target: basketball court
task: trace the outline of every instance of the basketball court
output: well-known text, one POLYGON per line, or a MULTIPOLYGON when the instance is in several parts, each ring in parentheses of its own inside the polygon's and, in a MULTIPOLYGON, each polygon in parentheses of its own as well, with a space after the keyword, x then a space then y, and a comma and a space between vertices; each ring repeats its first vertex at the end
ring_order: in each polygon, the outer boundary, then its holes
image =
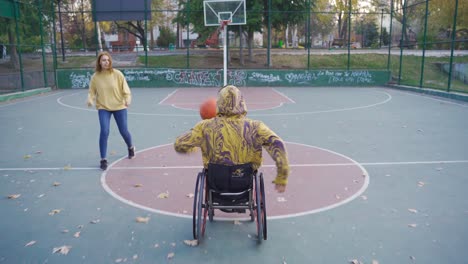
POLYGON ((468 178, 467 104, 405 91, 380 87, 362 88, 341 87, 305 88, 241 88, 249 110, 248 117, 263 121, 286 141, 291 168, 290 185, 285 193, 277 194, 270 183, 275 176, 274 164, 267 154, 261 169, 265 176, 268 220, 268 240, 257 245, 255 222, 250 222, 247 214, 225 214, 215 211, 215 221, 207 223, 205 238, 199 246, 192 246, 192 208, 196 175, 201 169, 201 156, 199 152, 188 155, 175 154, 172 146, 175 137, 189 129, 200 120, 197 107, 204 98, 216 95, 218 88, 183 88, 132 89, 134 99, 129 111, 129 125, 137 150, 136 158, 128 161, 125 145, 113 120, 108 151, 109 169, 104 172, 100 170, 98 145, 99 127, 96 109, 85 108, 87 90, 63 90, 0 104, 3 138, 0 146, 0 184, 2 220, 0 226, 0 263, 338 263, 465 263, 468 255, 464 249, 468 241, 468 204, 465 194, 468 178))

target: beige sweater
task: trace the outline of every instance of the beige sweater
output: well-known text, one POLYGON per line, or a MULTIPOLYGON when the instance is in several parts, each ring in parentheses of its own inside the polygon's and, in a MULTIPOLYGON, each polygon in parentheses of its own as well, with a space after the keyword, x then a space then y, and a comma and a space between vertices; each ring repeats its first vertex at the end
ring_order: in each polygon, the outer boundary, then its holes
POLYGON ((95 105, 97 109, 102 109, 110 111, 115 111, 127 108, 131 102, 131 92, 126 80, 122 72, 114 68, 112 71, 95 72, 91 78, 90 82, 87 102, 88 106, 95 105))

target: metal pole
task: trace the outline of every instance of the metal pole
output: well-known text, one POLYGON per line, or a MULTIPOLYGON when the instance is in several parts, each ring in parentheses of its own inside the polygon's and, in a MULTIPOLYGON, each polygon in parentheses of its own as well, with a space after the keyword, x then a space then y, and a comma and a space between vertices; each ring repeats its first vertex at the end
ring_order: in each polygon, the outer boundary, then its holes
POLYGON ((271 64, 270 60, 271 50, 271 7, 272 1, 270 0, 268 0, 268 30, 267 37, 268 41, 267 48, 267 67, 270 68, 271 64))
POLYGON ((449 76, 448 83, 447 92, 450 92, 452 75, 453 59, 454 47, 456 39, 456 26, 457 18, 458 4, 458 0, 456 0, 453 23, 452 32, 451 51, 450 61, 449 70, 449 76))
POLYGON ((380 33, 379 48, 383 47, 382 46, 382 39, 383 29, 382 31, 383 27, 383 15, 384 9, 381 9, 381 18, 380 33))
POLYGON ((307 39, 306 44, 307 42, 308 56, 307 69, 310 70, 310 51, 311 47, 310 38, 310 27, 311 15, 310 0, 308 0, 307 9, 308 14, 307 25, 307 39))
POLYGON ((62 58, 63 63, 65 60, 64 40, 63 33, 62 19, 61 10, 61 0, 58 0, 58 3, 59 19, 60 32, 61 38, 61 42, 62 58))
MULTIPOLYGON (((187 42, 189 42, 189 30, 190 20, 189 22, 190 14, 190 0, 187 0, 187 11, 188 9, 186 25, 187 35, 187 42)), ((186 68, 189 68, 189 46, 191 45, 187 45, 186 50, 186 68)), ((183 42, 183 39, 182 40, 183 42)), ((184 44, 185 46, 185 43, 184 44)))
POLYGON ((17 42, 16 40, 17 47, 16 51, 17 50, 19 61, 20 68, 21 88, 23 92, 25 87, 24 80, 24 72, 22 59, 21 52, 21 43, 20 38, 18 21, 19 19, 19 12, 18 1, 14 1, 15 22, 15 29, 17 42))
MULTIPOLYGON (((227 25, 224 25, 223 32, 224 37, 223 44, 223 54, 224 58, 223 63, 223 86, 226 86, 227 84, 227 25)), ((223 23, 222 21, 221 23, 223 23)))
POLYGON ((398 85, 402 84, 401 83, 402 68, 403 50, 404 43, 402 42, 405 40, 404 37, 406 29, 406 20, 407 8, 407 4, 408 0, 406 1, 405 2, 403 8, 403 22, 401 34, 400 43, 400 55, 399 66, 399 70, 398 85))
POLYGON ((45 87, 48 87, 47 72, 45 57, 44 40, 43 34, 44 34, 43 30, 42 13, 42 0, 38 0, 38 7, 39 20, 40 34, 40 38, 42 54, 43 73, 44 83, 45 87))
POLYGON ((424 26, 423 46, 422 56, 421 67, 420 78, 419 87, 422 88, 423 84, 425 57, 426 48, 427 34, 427 30, 428 12, 428 6, 429 0, 426 0, 426 10, 424 26))
POLYGON ((351 25, 351 10, 352 12, 351 0, 349 0, 348 3, 348 28, 347 41, 348 51, 347 58, 347 69, 349 72, 350 68, 350 43, 351 25))
POLYGON ((393 21, 393 11, 394 13, 393 4, 393 0, 391 0, 391 4, 390 19, 389 39, 388 56, 387 66, 387 70, 390 70, 391 57, 392 39, 393 21))
POLYGON ((145 0, 144 6, 145 5, 144 9, 145 13, 144 12, 145 24, 145 30, 143 38, 145 55, 145 67, 148 67, 148 44, 147 37, 148 33, 147 28, 147 11, 148 13, 147 6, 147 1, 149 0, 145 0))

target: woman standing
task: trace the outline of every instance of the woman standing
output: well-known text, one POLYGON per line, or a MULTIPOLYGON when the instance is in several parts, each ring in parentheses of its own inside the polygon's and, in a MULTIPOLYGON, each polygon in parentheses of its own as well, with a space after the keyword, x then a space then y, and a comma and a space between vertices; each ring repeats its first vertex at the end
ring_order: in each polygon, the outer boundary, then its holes
POLYGON ((90 83, 87 103, 89 108, 95 104, 98 113, 100 126, 99 146, 101 159, 100 166, 101 170, 106 170, 108 166, 106 158, 107 152, 107 145, 109 133, 111 116, 113 115, 121 135, 126 143, 128 150, 128 158, 131 159, 135 157, 135 148, 132 143, 132 137, 128 130, 127 121, 127 108, 131 102, 131 92, 126 80, 122 72, 112 67, 112 60, 111 55, 107 52, 101 52, 96 61, 95 72, 91 78, 90 83))

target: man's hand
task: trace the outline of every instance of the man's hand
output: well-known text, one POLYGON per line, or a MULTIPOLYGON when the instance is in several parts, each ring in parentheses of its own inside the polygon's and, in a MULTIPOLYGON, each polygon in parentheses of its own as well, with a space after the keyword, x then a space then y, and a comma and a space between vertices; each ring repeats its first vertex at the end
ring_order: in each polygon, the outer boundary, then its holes
POLYGON ((285 192, 286 188, 286 185, 280 184, 275 184, 275 189, 278 193, 282 193, 285 192))

